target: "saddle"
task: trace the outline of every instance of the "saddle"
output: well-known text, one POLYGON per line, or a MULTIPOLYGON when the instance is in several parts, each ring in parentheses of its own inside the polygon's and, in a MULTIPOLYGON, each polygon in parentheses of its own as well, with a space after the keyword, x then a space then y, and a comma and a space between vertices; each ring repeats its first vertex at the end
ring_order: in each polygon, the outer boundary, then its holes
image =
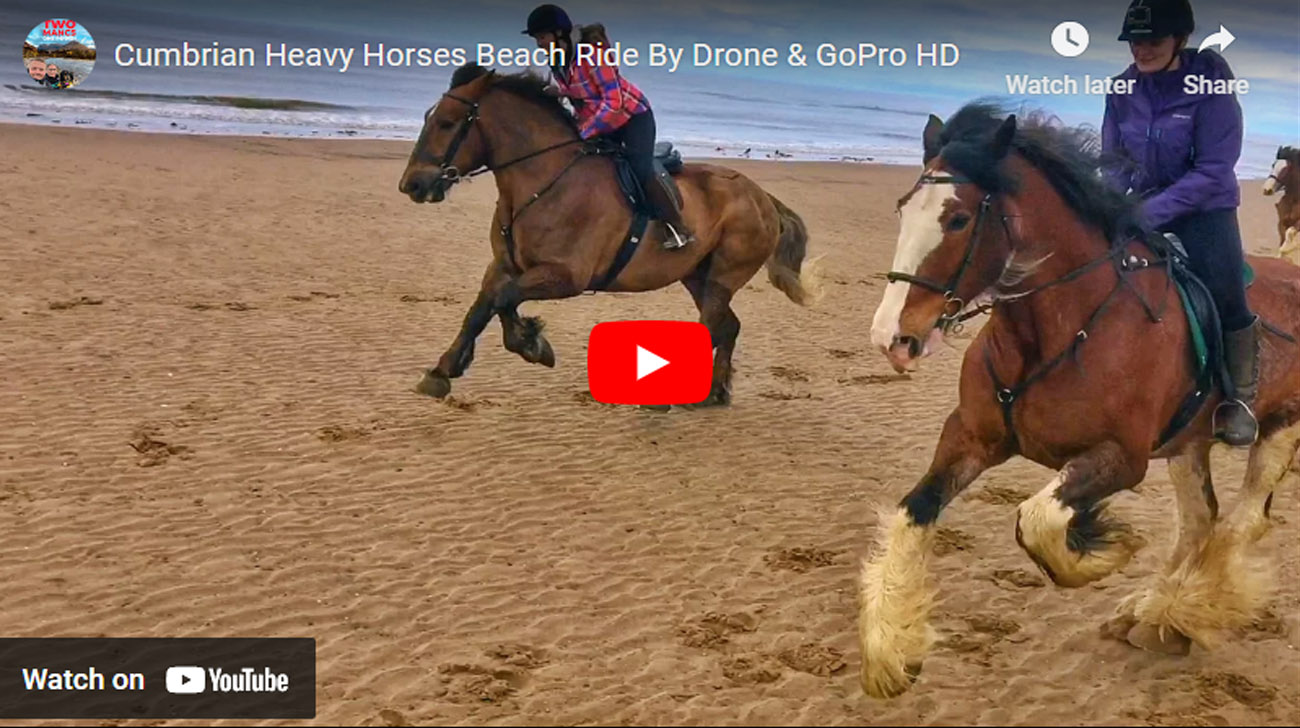
MULTIPOLYGON (((1190 353, 1196 368, 1195 387, 1182 403, 1160 438, 1161 445, 1169 441, 1193 420, 1213 391, 1229 383, 1222 343, 1222 326, 1213 297, 1205 283, 1191 271, 1189 255, 1179 239, 1171 233, 1151 233, 1143 240, 1155 253, 1167 257, 1170 262, 1169 271, 1180 297, 1187 318, 1191 343, 1190 353)), ((1247 262, 1243 274, 1247 287, 1253 282, 1254 272, 1247 262)))
MULTIPOLYGON (((633 213, 633 218, 623 242, 610 268, 602 275, 598 275, 588 286, 588 290, 596 291, 605 290, 619 275, 631 259, 644 236, 649 223, 654 213, 643 188, 621 146, 607 143, 597 143, 589 147, 590 153, 610 156, 615 163, 616 175, 621 192, 633 213)), ((682 198, 673 176, 681 171, 684 163, 680 154, 671 143, 665 141, 655 143, 653 160, 655 180, 668 191, 673 204, 680 208, 682 204, 682 198)))

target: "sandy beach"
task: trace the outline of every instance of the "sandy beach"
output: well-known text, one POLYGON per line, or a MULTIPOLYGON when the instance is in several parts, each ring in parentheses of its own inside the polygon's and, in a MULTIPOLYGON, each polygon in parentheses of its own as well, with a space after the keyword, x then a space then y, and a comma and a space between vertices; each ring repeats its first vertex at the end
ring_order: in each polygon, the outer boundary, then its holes
MULTIPOLYGON (((395 189, 411 147, 407 143, 164 135, 0 125, 0 373, 0 578, 0 636, 315 637, 319 724, 1011 724, 1290 725, 1300 721, 1300 498, 1279 491, 1264 548, 1275 557, 1277 592, 1262 619, 1221 649, 1180 658, 1142 653, 1099 633, 1114 604, 1158 569, 1173 540, 1173 497, 1161 462, 1137 492, 1118 495, 1114 506, 1151 544, 1122 572, 1078 591, 1051 587, 1013 540, 1015 505, 1051 479, 1049 470, 1018 460, 986 474, 944 513, 934 574, 942 598, 934 619, 942 636, 913 691, 891 702, 865 699, 857 683, 856 572, 874 534, 876 506, 898 500, 922 474, 956 394, 957 370, 969 331, 911 375, 896 375, 868 341, 898 231, 893 206, 915 179, 916 167, 727 160, 803 215, 828 279, 823 302, 803 310, 758 277, 734 300, 742 324, 731 408, 661 414, 595 403, 586 392, 585 345, 592 326, 607 319, 696 319, 684 288, 524 305, 546 320, 558 368, 532 367, 503 349, 497 323, 480 338, 474 365, 442 403, 411 391, 454 336, 490 256, 486 238, 496 191, 488 178, 458 187, 444 204, 415 206, 395 189)), ((1277 246, 1273 200, 1243 181, 1242 231, 1252 253, 1277 246)), ((1225 509, 1234 504, 1245 456, 1215 449, 1216 483, 1225 509)))

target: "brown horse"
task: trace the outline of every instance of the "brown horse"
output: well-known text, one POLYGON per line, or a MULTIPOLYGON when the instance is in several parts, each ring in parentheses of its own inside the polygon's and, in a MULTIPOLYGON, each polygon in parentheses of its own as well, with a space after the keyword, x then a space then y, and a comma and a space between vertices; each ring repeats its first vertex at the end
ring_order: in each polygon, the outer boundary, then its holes
POLYGON ((1134 203, 1103 185, 1094 136, 1035 116, 1020 124, 988 105, 970 104, 945 123, 933 116, 925 130, 923 175, 898 203, 901 226, 893 272, 873 324, 872 340, 898 369, 912 369, 942 333, 990 300, 992 316, 967 349, 961 371, 958 405, 946 421, 929 469, 895 511, 882 513, 876 550, 862 571, 859 631, 864 691, 880 698, 908 690, 934 637, 928 621, 933 594, 926 575, 936 521, 943 507, 983 472, 1017 455, 1059 471, 1051 483, 1019 505, 1015 530, 1018 543, 1057 585, 1077 588, 1124 567, 1142 541, 1104 509, 1107 497, 1141 483, 1152 459, 1167 459, 1178 502, 1179 533, 1167 567, 1145 588, 1123 600, 1112 624, 1136 646, 1170 652, 1214 644, 1224 631, 1249 620, 1267 578, 1250 560, 1246 549, 1266 532, 1274 488, 1300 477, 1295 460, 1300 438, 1300 357, 1293 341, 1300 328, 1300 269, 1273 258, 1251 258, 1258 277, 1249 290, 1250 304, 1264 319, 1284 325, 1261 340, 1261 384, 1256 403, 1261 439, 1253 446, 1241 501, 1231 514, 1220 520, 1210 478, 1211 412, 1219 396, 1211 395, 1190 422, 1173 433, 1165 432, 1195 382, 1186 318, 1160 246, 1133 235, 1134 203))
MULTIPOLYGON (((416 390, 440 398, 449 393, 452 379, 462 375, 472 360, 475 340, 495 314, 501 318, 505 347, 527 361, 553 367, 554 355, 537 318, 521 318, 516 309, 522 301, 577 297, 614 264, 633 217, 617 183, 615 162, 581 141, 571 118, 541 79, 530 74, 502 75, 470 63, 454 72, 449 92, 429 112, 398 188, 416 202, 440 202, 454 184, 475 169, 494 173, 499 196, 491 228, 492 260, 459 334, 435 367, 426 372, 416 390)), ((733 295, 766 263, 770 281, 796 303, 807 305, 816 297, 811 265, 804 265, 807 231, 800 217, 739 172, 713 165, 687 164, 675 178, 683 200, 683 216, 698 240, 683 250, 663 250, 660 226, 652 226, 622 271, 603 290, 633 292, 655 290, 680 280, 692 296, 716 348, 711 392, 704 404, 727 404, 730 398, 731 357, 741 324, 730 306, 733 295)))
POLYGON ((1278 216, 1279 246, 1279 256, 1300 265, 1300 148, 1287 146, 1279 147, 1275 163, 1263 186, 1263 194, 1271 195, 1280 188, 1284 193, 1276 205, 1278 216))

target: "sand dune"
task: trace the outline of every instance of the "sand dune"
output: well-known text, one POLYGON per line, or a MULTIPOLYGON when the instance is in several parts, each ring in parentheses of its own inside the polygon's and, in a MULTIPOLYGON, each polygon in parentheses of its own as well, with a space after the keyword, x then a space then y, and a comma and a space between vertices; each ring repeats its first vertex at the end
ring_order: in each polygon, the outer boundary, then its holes
MULTIPOLYGON (((1145 655, 1098 634, 1114 603, 1158 567, 1172 539, 1172 498, 1161 463, 1138 492, 1119 495, 1115 508, 1152 542, 1122 574, 1069 593, 1047 585, 1013 540, 1014 504, 1051 478, 1045 469, 1018 461, 987 474, 947 511, 939 538, 937 627, 945 634, 912 693, 885 703, 863 698, 857 683, 855 571, 874 531, 875 506, 898 499, 922 473, 955 394, 956 370, 969 333, 914 376, 898 376, 870 349, 867 335, 897 234, 892 205, 916 176, 914 168, 733 161, 805 217, 828 274, 827 296, 815 310, 796 307, 759 277, 735 299, 742 323, 733 406, 725 411, 655 413, 598 404, 586 394, 584 342, 602 319, 695 317, 683 288, 525 305, 544 318, 560 364, 554 371, 526 364, 502 348, 496 323, 481 338, 475 363, 445 403, 417 396, 410 387, 452 339, 489 257, 486 237, 495 191, 489 180, 459 187, 445 204, 414 206, 395 189, 409 149, 405 144, 204 138, 4 126, 0 316, 0 583, 5 584, 0 633, 9 636, 313 636, 318 642, 318 722, 387 725, 431 723, 878 724, 916 723, 1293 724, 1300 720, 1300 513, 1295 492, 1278 493, 1267 548, 1277 555, 1278 589, 1267 616, 1226 648, 1179 658, 1145 655)), ((1252 249, 1273 243, 1273 209, 1250 183, 1241 217, 1252 249)), ((1220 499, 1231 504, 1244 465, 1241 456, 1216 450, 1220 499)))

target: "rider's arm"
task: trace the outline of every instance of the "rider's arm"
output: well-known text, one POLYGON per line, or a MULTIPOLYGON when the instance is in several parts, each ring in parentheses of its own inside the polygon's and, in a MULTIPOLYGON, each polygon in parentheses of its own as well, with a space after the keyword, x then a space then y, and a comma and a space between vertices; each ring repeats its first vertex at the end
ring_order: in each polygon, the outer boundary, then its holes
POLYGON ((1109 186, 1121 193, 1127 193, 1131 186, 1131 169, 1128 156, 1122 147, 1117 114, 1113 105, 1113 95, 1108 95, 1106 99, 1101 138, 1103 171, 1104 177, 1109 186))
POLYGON ((616 131, 620 124, 624 102, 618 72, 615 67, 606 65, 594 65, 581 68, 587 76, 586 82, 600 93, 594 113, 586 119, 579 129, 580 136, 584 139, 616 131))
POLYGON ((1242 149, 1243 125, 1241 108, 1234 94, 1208 95, 1195 110, 1193 145, 1194 160, 1191 169, 1171 185, 1149 199, 1143 204, 1143 214, 1146 222, 1153 229, 1187 214, 1199 211, 1204 203, 1220 191, 1225 180, 1235 181, 1234 168, 1242 149))

